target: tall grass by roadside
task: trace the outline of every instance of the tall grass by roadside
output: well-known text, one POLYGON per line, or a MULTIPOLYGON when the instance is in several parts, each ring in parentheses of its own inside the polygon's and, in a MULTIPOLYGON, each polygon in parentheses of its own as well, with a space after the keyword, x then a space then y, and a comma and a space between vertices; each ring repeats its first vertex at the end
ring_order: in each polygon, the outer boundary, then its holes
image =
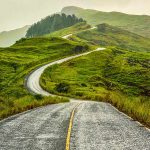
POLYGON ((141 96, 137 97, 130 97, 119 92, 113 91, 108 91, 107 93, 103 94, 91 94, 83 95, 79 97, 78 95, 78 99, 79 98, 87 100, 92 100, 102 102, 107 102, 111 104, 117 108, 119 110, 125 113, 131 117, 135 120, 137 120, 148 127, 150 127, 150 104, 149 97, 145 97, 141 96))
POLYGON ((0 97, 0 120, 2 119, 18 113, 24 112, 25 111, 30 110, 34 108, 51 104, 55 104, 64 102, 68 102, 70 100, 66 98, 56 97, 43 97, 39 95, 32 96, 28 95, 29 96, 26 96, 22 98, 15 100, 7 99, 0 97))

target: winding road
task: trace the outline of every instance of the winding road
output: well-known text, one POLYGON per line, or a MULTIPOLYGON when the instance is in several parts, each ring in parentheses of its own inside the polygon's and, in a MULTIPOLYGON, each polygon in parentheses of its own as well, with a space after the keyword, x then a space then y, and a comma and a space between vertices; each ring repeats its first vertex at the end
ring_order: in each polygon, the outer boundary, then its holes
MULTIPOLYGON (((150 133, 149 129, 145 128, 140 124, 119 111, 108 103, 98 102, 83 101, 79 100, 71 99, 69 103, 50 105, 25 112, 11 117, 4 120, 0 121, 0 150, 150 150, 150 133)), ((88 52, 74 56, 72 56, 50 63, 39 68, 35 70, 30 74, 26 80, 26 85, 30 92, 47 96, 54 96, 49 93, 41 88, 39 81, 41 75, 46 68, 55 64, 59 64, 72 59, 78 57, 92 53, 96 51, 104 50, 106 48, 99 48, 94 51, 88 52)))

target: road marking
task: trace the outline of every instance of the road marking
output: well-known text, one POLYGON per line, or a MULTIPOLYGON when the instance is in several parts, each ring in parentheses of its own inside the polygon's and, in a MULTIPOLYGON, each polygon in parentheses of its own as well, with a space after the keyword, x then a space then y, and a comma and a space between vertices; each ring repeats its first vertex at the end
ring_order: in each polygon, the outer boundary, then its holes
POLYGON ((66 145, 66 150, 70 150, 70 144, 71 134, 73 123, 73 121, 75 113, 76 108, 82 103, 80 103, 76 105, 72 111, 69 123, 68 131, 67 132, 66 145))

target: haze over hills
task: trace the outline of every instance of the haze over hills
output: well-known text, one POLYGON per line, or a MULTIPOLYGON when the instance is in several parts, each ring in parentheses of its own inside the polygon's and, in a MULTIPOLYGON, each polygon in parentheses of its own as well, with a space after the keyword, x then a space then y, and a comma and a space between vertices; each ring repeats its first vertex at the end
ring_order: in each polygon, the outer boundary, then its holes
POLYGON ((115 26, 117 26, 130 31, 146 37, 150 37, 150 16, 146 15, 131 15, 118 12, 104 12, 96 10, 89 9, 85 9, 73 6, 71 6, 63 8, 61 12, 67 14, 74 14, 78 17, 81 17, 86 20, 89 24, 94 25, 100 24, 102 23, 106 23, 115 26))
MULTIPOLYGON (((64 14, 70 15, 75 14, 77 17, 82 18, 87 21, 87 23, 94 26, 103 23, 105 23, 125 29, 129 31, 149 38, 150 36, 150 25, 149 27, 150 21, 150 16, 142 15, 131 15, 118 12, 104 12, 96 10, 89 9, 85 9, 73 6, 69 6, 62 9, 61 13, 66 13, 64 14)), ((30 32, 31 30, 30 26, 25 26, 25 27, 14 30, 1 32, 0 35, 0 47, 7 47, 13 45, 16 41, 25 36, 29 28, 30 28, 30 32)), ((48 18, 44 18, 42 24, 41 22, 42 20, 38 22, 38 26, 41 27, 40 29, 41 33, 45 31, 41 31, 43 27, 43 30, 47 29, 44 27, 51 23, 50 22, 48 23, 44 22, 44 20, 48 20, 48 18)), ((60 23, 54 26, 56 26, 61 29, 60 27, 60 23)), ((37 27, 37 24, 34 24, 33 26, 35 31, 35 26, 37 27)), ((51 30, 48 32, 47 30, 46 33, 48 34, 52 29, 48 29, 51 30)), ((54 25, 53 24, 52 22, 50 26, 54 25)), ((36 29, 40 30, 39 29, 39 28, 36 29)), ((40 32, 38 31, 36 31, 36 32, 40 32)))
POLYGON ((24 37, 25 37, 27 31, 30 26, 28 25, 24 26, 24 27, 9 31, 5 31, 0 33, 0 47, 8 47, 12 45, 18 40, 24 37))

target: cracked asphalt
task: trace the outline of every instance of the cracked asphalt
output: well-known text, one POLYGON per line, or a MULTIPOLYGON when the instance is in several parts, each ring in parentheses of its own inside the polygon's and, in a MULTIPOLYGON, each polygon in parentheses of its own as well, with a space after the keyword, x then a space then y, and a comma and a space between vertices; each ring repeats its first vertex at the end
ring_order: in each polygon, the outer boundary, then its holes
POLYGON ((112 106, 106 103, 73 101, 69 103, 51 105, 35 109, 19 115, 17 117, 9 118, 0 122, 0 149, 3 150, 65 150, 66 140, 69 122, 71 113, 74 107, 80 102, 81 104, 76 108, 71 135, 70 144, 70 150, 150 150, 150 131, 121 113, 112 106))

